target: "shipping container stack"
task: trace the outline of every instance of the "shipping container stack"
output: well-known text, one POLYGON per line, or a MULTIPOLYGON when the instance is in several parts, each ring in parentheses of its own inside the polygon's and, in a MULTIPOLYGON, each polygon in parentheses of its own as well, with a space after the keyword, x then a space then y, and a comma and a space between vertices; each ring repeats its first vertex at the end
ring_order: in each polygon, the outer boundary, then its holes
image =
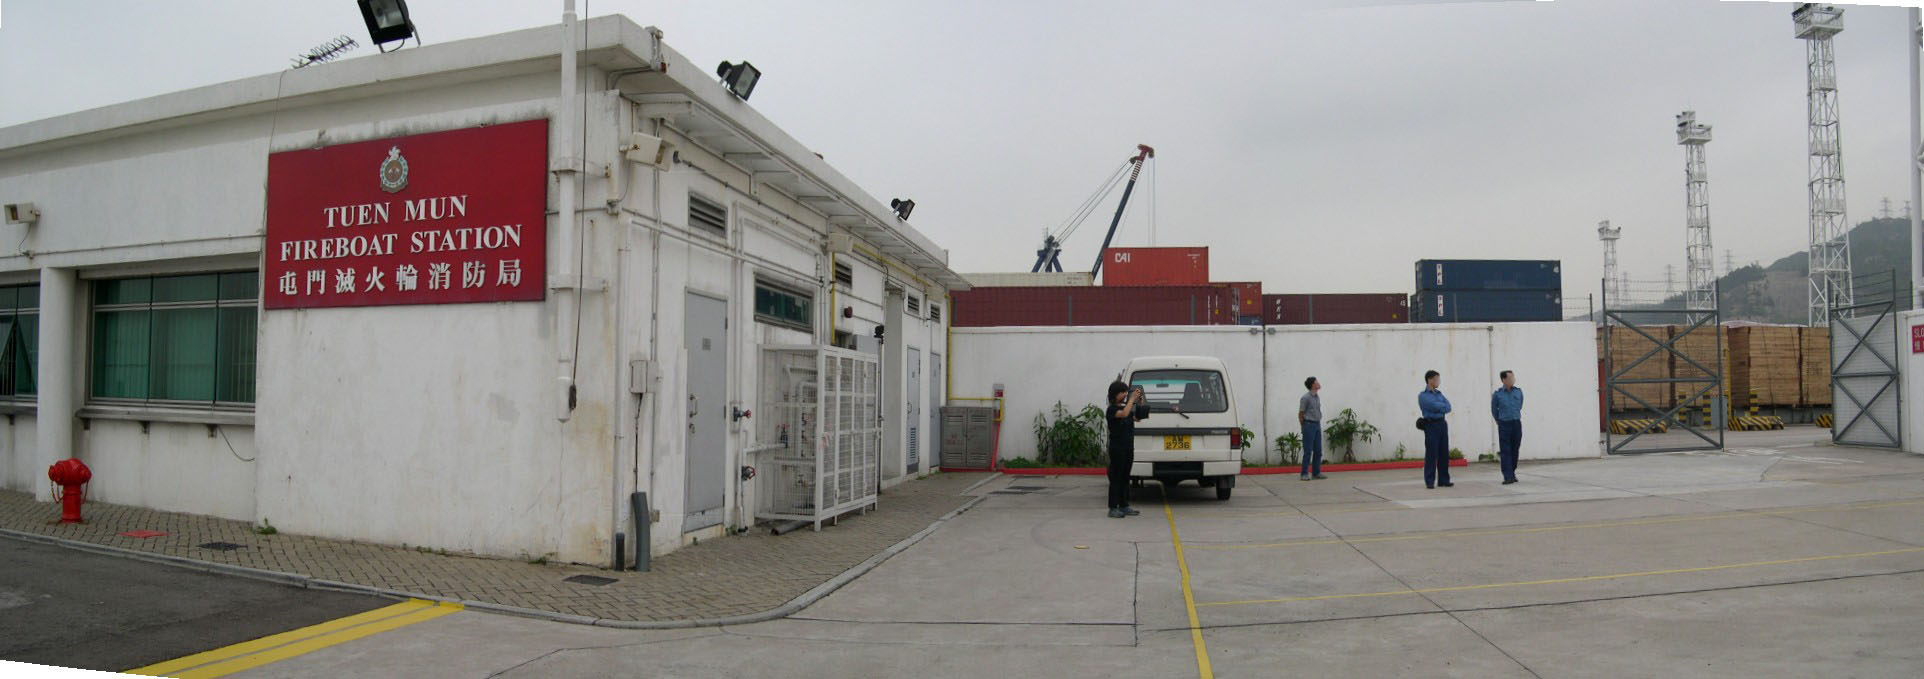
MULTIPOLYGON (((1113 248, 1105 251, 1100 286, 1079 285, 1086 274, 1047 274, 1069 280, 1070 285, 1013 285, 993 287, 979 285, 975 289, 953 293, 952 323, 955 327, 1171 325, 1235 325, 1256 308, 1261 296, 1260 283, 1209 283, 1207 247, 1113 248)), ((999 284, 1042 279, 1036 274, 975 274, 977 278, 999 284)))
POLYGON ((1413 322, 1506 322, 1559 321, 1562 315, 1560 262, 1556 260, 1422 260, 1416 263, 1416 294, 1411 298, 1410 307, 1413 322))
POLYGON ((1410 318, 1408 297, 1400 293, 1382 294, 1287 294, 1263 295, 1261 310, 1264 324, 1271 325, 1350 324, 1408 323, 1410 318))

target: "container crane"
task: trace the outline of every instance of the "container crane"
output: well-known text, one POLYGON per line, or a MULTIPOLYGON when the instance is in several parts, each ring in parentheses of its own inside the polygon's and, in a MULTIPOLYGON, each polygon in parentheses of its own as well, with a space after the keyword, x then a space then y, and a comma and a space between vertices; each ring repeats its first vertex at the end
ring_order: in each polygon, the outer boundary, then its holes
POLYGON ((1037 251, 1037 258, 1031 272, 1063 272, 1059 259, 1062 242, 1077 229, 1099 203, 1112 191, 1124 171, 1128 170, 1128 179, 1091 273, 1099 276, 1104 256, 1113 239, 1143 166, 1147 160, 1154 157, 1154 148, 1139 144, 1136 155, 1128 159, 1106 179, 1096 192, 1089 197, 1072 217, 1052 233, 1046 233, 1042 248, 1037 251))

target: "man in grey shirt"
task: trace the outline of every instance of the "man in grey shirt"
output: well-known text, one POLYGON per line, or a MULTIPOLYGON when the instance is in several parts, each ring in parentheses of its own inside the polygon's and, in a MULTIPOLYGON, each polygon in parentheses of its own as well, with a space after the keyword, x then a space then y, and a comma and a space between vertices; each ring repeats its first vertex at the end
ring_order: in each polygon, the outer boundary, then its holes
POLYGON ((1312 479, 1322 479, 1327 478, 1320 472, 1323 451, 1321 423, 1322 415, 1320 404, 1320 382, 1313 376, 1304 381, 1308 391, 1299 399, 1299 420, 1302 430, 1302 452, 1301 479, 1305 481, 1312 479))

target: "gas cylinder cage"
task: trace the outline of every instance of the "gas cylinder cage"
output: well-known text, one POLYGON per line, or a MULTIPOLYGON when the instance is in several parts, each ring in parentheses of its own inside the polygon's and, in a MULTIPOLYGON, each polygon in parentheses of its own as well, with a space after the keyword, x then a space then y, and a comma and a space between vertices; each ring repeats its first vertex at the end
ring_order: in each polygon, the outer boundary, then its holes
POLYGON ((872 509, 877 503, 878 467, 883 434, 880 404, 880 370, 876 356, 827 346, 769 346, 762 349, 760 369, 760 416, 756 417, 756 450, 762 452, 758 518, 808 521, 819 531, 822 522, 851 511, 872 509))

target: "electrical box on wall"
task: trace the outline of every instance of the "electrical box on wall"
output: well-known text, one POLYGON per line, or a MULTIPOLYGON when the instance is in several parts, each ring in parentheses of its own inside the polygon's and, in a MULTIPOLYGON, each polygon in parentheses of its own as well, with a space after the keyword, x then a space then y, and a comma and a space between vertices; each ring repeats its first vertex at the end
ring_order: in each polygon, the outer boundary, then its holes
POLYGON ((849 254, 853 252, 853 237, 847 234, 839 233, 831 233, 828 237, 828 250, 833 253, 844 254, 849 254))
POLYGON ((643 359, 637 359, 630 362, 630 375, 629 384, 631 394, 646 394, 654 391, 660 380, 657 363, 651 360, 643 359))

